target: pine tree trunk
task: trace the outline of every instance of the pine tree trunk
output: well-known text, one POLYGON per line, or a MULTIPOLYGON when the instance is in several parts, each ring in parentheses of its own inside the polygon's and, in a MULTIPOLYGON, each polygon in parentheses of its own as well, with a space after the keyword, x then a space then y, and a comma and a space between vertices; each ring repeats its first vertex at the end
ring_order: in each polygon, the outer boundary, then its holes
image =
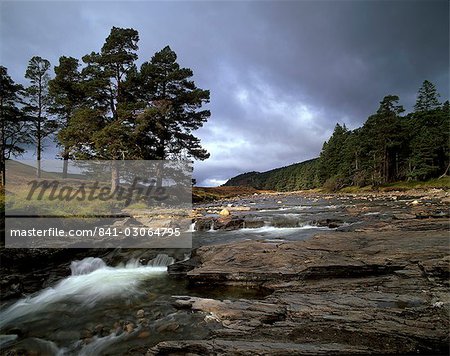
POLYGON ((37 121, 38 119, 37 136, 37 178, 41 178, 41 157, 42 145, 41 147, 42 141, 41 143, 42 137, 42 78, 40 78, 39 85, 38 107, 38 114, 37 121))
POLYGON ((118 187, 120 182, 119 167, 118 162, 115 160, 114 159, 111 163, 111 192, 114 192, 118 187))
POLYGON ((450 163, 449 163, 444 173, 440 176, 439 177, 438 179, 445 178, 443 177, 447 176, 450 169, 450 163))
POLYGON ((68 174, 68 165, 69 151, 67 147, 64 147, 63 156, 63 171, 62 175, 63 179, 66 179, 68 174))
POLYGON ((156 187, 158 188, 162 187, 163 179, 164 164, 163 160, 165 159, 165 141, 161 139, 160 145, 158 151, 158 159, 160 160, 157 164, 156 173, 156 177, 157 181, 156 182, 156 187))
POLYGON ((41 126, 40 117, 38 122, 37 139, 37 170, 36 172, 37 178, 41 178, 41 153, 42 149, 41 144, 41 126))

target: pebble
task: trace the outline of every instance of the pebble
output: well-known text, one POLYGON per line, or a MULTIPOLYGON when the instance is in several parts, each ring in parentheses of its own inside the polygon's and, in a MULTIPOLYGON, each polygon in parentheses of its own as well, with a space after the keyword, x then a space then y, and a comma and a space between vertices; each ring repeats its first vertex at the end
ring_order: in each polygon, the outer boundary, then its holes
POLYGON ((125 329, 127 333, 130 333, 134 331, 134 324, 130 322, 125 325, 125 329))
POLYGON ((144 318, 145 314, 145 311, 143 309, 139 309, 141 310, 138 310, 136 314, 137 318, 144 318))
POLYGON ((138 324, 140 324, 144 326, 147 326, 149 323, 149 319, 145 318, 139 318, 138 320, 138 324))

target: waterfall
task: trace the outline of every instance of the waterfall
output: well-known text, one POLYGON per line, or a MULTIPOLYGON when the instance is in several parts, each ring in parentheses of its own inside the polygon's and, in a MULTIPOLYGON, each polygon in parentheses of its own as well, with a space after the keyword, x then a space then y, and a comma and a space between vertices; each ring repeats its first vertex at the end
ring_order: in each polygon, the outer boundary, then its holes
POLYGON ((72 275, 61 280, 54 286, 43 290, 34 295, 20 300, 0 313, 0 328, 8 325, 13 321, 29 314, 43 312, 53 309, 55 303, 70 301, 76 302, 80 307, 87 306, 93 306, 101 300, 114 298, 118 296, 126 297, 143 293, 139 286, 143 281, 163 273, 167 273, 167 264, 174 260, 166 255, 157 255, 152 266, 145 266, 139 265, 137 260, 132 260, 124 266, 109 267, 99 258, 88 257, 81 261, 75 261, 71 265, 72 275))
POLYGON ((186 232, 195 232, 196 221, 195 221, 192 223, 191 224, 189 228, 186 232))
POLYGON ((175 261, 175 259, 174 258, 169 256, 166 254, 158 254, 155 258, 149 261, 147 265, 149 266, 158 267, 166 267, 174 263, 175 261))
POLYGON ((75 276, 88 274, 96 270, 103 268, 107 267, 106 266, 105 262, 100 258, 95 257, 89 257, 79 261, 78 260, 71 262, 70 268, 72 277, 73 276, 75 276))
POLYGON ((210 228, 209 231, 211 232, 215 231, 214 226, 214 220, 211 220, 210 228))

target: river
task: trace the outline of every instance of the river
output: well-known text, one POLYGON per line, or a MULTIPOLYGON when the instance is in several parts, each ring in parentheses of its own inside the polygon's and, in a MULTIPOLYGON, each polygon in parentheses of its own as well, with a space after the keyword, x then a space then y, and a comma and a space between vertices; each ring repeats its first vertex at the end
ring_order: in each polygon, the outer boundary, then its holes
MULTIPOLYGON (((241 288, 211 289, 190 287, 185 280, 174 279, 168 276, 167 266, 177 261, 189 258, 189 251, 157 251, 115 250, 89 256, 64 262, 47 269, 43 275, 48 279, 46 287, 22 298, 9 298, 3 301, 0 318, 2 352, 49 355, 97 355, 105 353, 112 355, 139 352, 164 340, 202 339, 208 336, 212 329, 204 326, 210 322, 204 315, 177 310, 172 304, 173 296, 198 296, 224 299, 253 298, 263 298, 268 294, 264 291, 241 288)), ((328 196, 316 197, 306 197, 294 195, 262 195, 207 204, 196 205, 197 211, 203 215, 203 228, 197 223, 193 224, 193 247, 244 240, 291 241, 308 239, 318 233, 325 234, 330 231, 363 229, 365 225, 391 217, 395 213, 401 213, 412 199, 406 196, 375 199, 368 197, 328 196), (218 217, 217 212, 224 208, 230 209, 233 219, 244 220, 238 229, 215 229, 214 220, 218 217), (204 227, 206 221, 212 221, 209 228, 204 227), (247 207, 241 211, 236 207, 247 207)), ((24 273, 23 278, 33 278, 24 273)))

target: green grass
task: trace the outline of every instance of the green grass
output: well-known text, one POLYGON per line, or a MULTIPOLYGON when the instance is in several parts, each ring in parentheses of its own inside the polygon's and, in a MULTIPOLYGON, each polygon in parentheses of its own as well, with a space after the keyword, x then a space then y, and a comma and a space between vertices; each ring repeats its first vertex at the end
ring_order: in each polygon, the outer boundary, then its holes
POLYGON ((18 212, 28 211, 26 212, 34 212, 38 215, 56 215, 69 216, 73 215, 84 216, 107 214, 111 214, 112 209, 117 208, 112 202, 99 200, 78 202, 76 201, 54 200, 50 201, 47 194, 40 200, 34 199, 30 200, 26 200, 27 192, 21 192, 12 196, 6 196, 5 209, 9 212, 15 211, 18 212))
POLYGON ((426 181, 404 181, 389 183, 381 185, 376 188, 372 186, 359 187, 355 186, 351 186, 342 188, 339 192, 342 193, 360 193, 378 191, 404 191, 417 189, 420 190, 435 189, 439 189, 450 190, 450 177, 447 176, 442 178, 437 178, 426 181))
POLYGON ((422 189, 430 189, 434 188, 441 189, 450 189, 450 176, 445 176, 447 177, 433 179, 426 181, 410 181, 396 182, 383 185, 379 188, 386 191, 393 190, 399 190, 422 189))
POLYGON ((371 186, 357 187, 359 186, 349 186, 341 189, 337 192, 343 193, 347 193, 351 194, 360 193, 370 192, 374 191, 373 187, 371 186))

